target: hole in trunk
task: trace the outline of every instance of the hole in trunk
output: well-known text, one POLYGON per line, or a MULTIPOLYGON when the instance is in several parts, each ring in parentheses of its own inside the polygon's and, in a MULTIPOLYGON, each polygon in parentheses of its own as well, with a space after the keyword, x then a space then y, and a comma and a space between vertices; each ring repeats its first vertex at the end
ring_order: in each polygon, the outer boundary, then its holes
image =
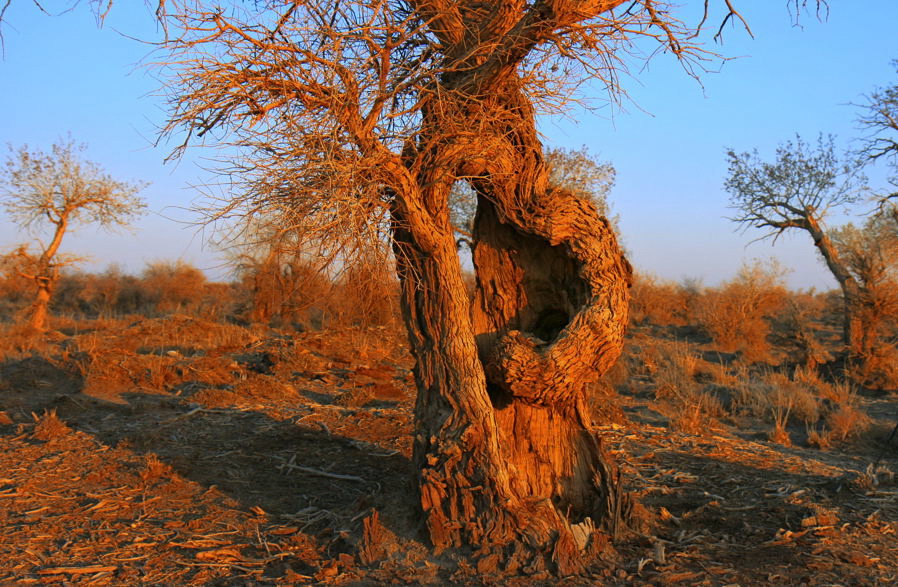
POLYGON ((532 328, 532 334, 550 344, 566 326, 570 320, 570 316, 564 309, 549 307, 540 312, 532 328))

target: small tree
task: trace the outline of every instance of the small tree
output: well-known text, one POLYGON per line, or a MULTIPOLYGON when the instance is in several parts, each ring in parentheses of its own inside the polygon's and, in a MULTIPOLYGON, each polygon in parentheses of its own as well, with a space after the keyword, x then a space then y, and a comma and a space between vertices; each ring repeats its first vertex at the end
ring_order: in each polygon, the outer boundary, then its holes
POLYGON ((864 326, 861 321, 862 292, 857 280, 832 240, 822 221, 832 209, 854 204, 867 191, 866 178, 861 171, 862 163, 836 153, 833 137, 820 135, 815 149, 796 136, 795 142, 788 141, 777 148, 775 162, 761 161, 757 151, 738 153, 728 149, 729 171, 724 186, 731 195, 731 205, 738 213, 732 220, 743 226, 769 230, 762 238, 771 238, 775 241, 784 231, 791 229, 804 230, 809 234, 831 273, 841 288, 844 304, 843 338, 851 356, 857 358, 861 353, 864 326))
POLYGON ((75 223, 95 223, 107 229, 127 225, 145 209, 145 202, 136 195, 146 184, 117 181, 105 173, 97 164, 81 160, 79 154, 87 148, 68 140, 54 144, 50 153, 29 149, 27 145, 16 149, 10 148, 10 153, 0 173, 0 201, 12 219, 24 228, 34 230, 49 228, 53 235, 47 244, 40 243, 38 254, 31 254, 26 247, 19 247, 19 273, 33 283, 36 291, 34 301, 29 312, 29 325, 36 331, 47 330, 49 304, 62 266, 72 263, 75 259, 61 256, 59 250, 64 236, 75 223))

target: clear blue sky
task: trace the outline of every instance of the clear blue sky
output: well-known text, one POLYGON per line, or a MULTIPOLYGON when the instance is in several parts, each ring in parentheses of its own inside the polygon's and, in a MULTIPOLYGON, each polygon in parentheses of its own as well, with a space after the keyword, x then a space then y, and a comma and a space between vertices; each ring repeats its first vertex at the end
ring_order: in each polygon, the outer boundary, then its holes
MULTIPOLYGON (((673 280, 696 276, 710 286, 733 276, 745 259, 776 257, 792 271, 787 281, 793 286, 830 288, 836 285, 817 258, 806 234, 783 238, 773 247, 765 242, 748 245, 758 234, 738 234, 727 219, 727 195, 721 187, 726 169, 724 147, 746 150, 756 147, 765 155, 797 132, 811 140, 820 132, 837 134, 844 146, 861 133, 855 126, 857 110, 850 106, 873 88, 898 81, 890 60, 898 58, 898 2, 833 0, 827 23, 806 14, 798 27, 794 26, 784 0, 737 2, 755 33, 754 41, 740 28, 727 29, 724 44, 709 47, 733 59, 695 82, 668 56, 657 57, 645 69, 634 59, 632 76, 623 83, 631 98, 622 109, 605 106, 594 112, 574 111, 566 118, 541 119, 540 126, 548 145, 578 148, 583 144, 616 167, 619 179, 611 197, 633 264, 640 270, 673 280)), ((45 17, 27 0, 13 1, 4 28, 5 58, 0 64, 0 142, 46 148, 66 132, 89 145, 88 156, 117 177, 151 181, 145 194, 154 213, 137 223, 134 232, 110 235, 83 226, 64 243, 64 250, 94 257, 89 269, 101 269, 112 261, 135 273, 150 261, 181 258, 217 276, 225 275, 220 254, 203 243, 207 235, 177 222, 194 220, 184 209, 198 194, 190 185, 210 181, 200 166, 202 153, 196 152, 176 165, 162 165, 169 148, 153 146, 157 126, 164 120, 164 103, 153 94, 159 85, 150 68, 139 67, 151 48, 118 34, 154 39, 155 27, 143 3, 117 2, 104 28, 98 30, 86 5, 59 17, 45 17)), ((28 237, 0 218, 0 248, 7 249, 28 237)), ((884 170, 873 170, 874 181, 881 181, 884 170)), ((596 88, 597 105, 601 106, 601 91, 596 88)))

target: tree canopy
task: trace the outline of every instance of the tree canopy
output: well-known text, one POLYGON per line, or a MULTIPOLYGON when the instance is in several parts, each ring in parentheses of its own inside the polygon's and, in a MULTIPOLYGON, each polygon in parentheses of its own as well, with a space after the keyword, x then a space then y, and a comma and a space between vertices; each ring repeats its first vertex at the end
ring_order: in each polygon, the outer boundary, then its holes
POLYGON ((744 226, 769 230, 765 236, 778 237, 783 231, 792 228, 809 230, 812 221, 819 222, 833 209, 859 202, 868 191, 862 163, 849 155, 842 156, 837 152, 834 137, 819 135, 815 148, 798 136, 777 146, 774 162, 763 161, 757 151, 738 153, 731 149, 727 151, 729 167, 724 186, 731 195, 730 207, 738 213, 731 219, 744 226))
POLYGON ((67 224, 94 223, 109 229, 128 225, 145 210, 147 204, 137 195, 146 185, 142 183, 117 180, 103 170, 98 164, 83 159, 81 155, 87 147, 69 139, 57 142, 46 152, 24 146, 17 148, 9 147, 10 154, 0 172, 0 201, 11 218, 23 227, 37 229, 47 225, 55 226, 64 220, 67 224))

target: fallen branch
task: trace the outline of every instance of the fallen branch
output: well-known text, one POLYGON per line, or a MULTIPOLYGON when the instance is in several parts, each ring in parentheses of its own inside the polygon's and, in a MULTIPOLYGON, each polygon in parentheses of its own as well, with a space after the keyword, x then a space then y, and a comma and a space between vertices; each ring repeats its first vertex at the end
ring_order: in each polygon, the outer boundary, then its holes
POLYGON ((95 565, 90 566, 80 567, 54 567, 37 571, 39 575, 73 574, 91 574, 105 572, 113 572, 118 570, 118 566, 95 565))
POLYGON ((292 465, 286 466, 291 469, 295 469, 311 475, 341 480, 361 482, 366 482, 363 478, 356 476, 331 473, 325 471, 302 466, 292 465))

